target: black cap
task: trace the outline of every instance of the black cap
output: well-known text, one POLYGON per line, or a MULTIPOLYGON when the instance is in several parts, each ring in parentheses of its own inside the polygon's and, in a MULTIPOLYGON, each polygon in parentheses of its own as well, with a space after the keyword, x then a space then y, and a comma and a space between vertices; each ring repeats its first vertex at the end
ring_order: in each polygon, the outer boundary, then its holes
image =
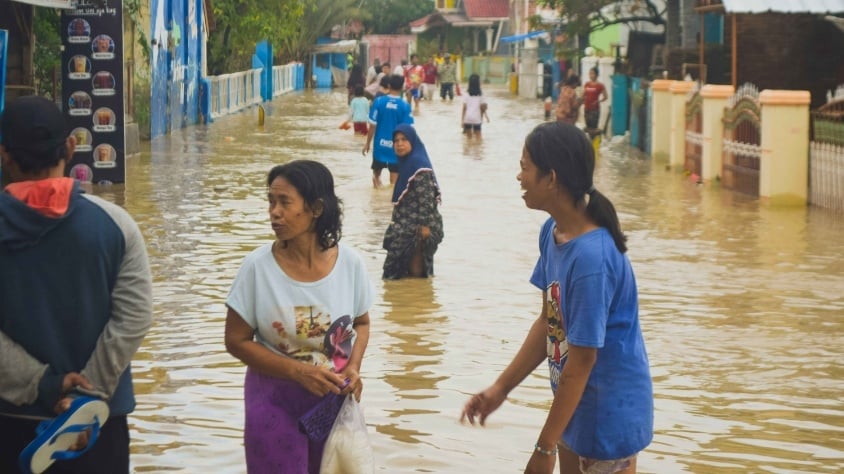
POLYGON ((0 117, 0 134, 3 138, 0 142, 8 151, 13 153, 17 150, 38 153, 48 153, 60 147, 66 142, 68 135, 67 125, 63 114, 53 102, 40 96, 24 96, 7 103, 5 109, 0 117))

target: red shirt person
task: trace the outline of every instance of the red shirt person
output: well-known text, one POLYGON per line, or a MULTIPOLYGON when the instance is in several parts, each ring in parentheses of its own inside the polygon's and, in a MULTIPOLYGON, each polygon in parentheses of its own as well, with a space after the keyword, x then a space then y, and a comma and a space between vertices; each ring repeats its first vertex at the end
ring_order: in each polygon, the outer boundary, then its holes
POLYGON ((608 95, 606 89, 603 84, 597 81, 598 73, 597 68, 591 68, 589 72, 589 81, 584 84, 583 89, 584 117, 587 129, 597 129, 600 117, 600 103, 608 99, 608 95))
POLYGON ((435 56, 431 56, 429 62, 423 65, 424 76, 423 87, 425 100, 431 100, 436 87, 438 69, 437 68, 435 56))

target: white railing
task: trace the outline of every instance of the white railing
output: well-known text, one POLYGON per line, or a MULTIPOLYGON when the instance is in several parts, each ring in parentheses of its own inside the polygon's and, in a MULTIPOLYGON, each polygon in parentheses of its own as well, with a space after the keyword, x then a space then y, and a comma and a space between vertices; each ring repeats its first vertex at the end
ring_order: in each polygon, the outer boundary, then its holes
POLYGON ((738 156, 744 156, 752 158, 761 158, 762 152, 761 146, 728 139, 723 139, 723 151, 726 153, 731 153, 738 156))
POLYGON ((262 102, 261 91, 261 69, 252 69, 247 71, 207 77, 211 85, 210 89, 211 109, 210 113, 212 120, 262 102))
POLYGON ((838 86, 834 91, 831 90, 827 92, 827 104, 836 100, 840 100, 844 99, 844 84, 838 86))
POLYGON ((296 85, 295 81, 297 64, 293 63, 287 65, 273 66, 272 72, 273 76, 273 87, 272 96, 275 97, 295 90, 296 85))
POLYGON ((810 203, 817 206, 839 211, 844 211, 844 147, 827 143, 821 143, 812 141, 810 147, 810 175, 809 198, 810 203))

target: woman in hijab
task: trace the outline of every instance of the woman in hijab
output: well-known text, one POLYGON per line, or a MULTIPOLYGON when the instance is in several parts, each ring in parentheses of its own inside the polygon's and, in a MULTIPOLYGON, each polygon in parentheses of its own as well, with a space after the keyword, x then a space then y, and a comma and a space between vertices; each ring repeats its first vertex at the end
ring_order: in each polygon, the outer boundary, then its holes
POLYGON ((383 279, 399 279, 405 277, 427 277, 433 275, 433 257, 444 236, 442 218, 438 210, 441 194, 427 151, 412 125, 402 124, 397 126, 393 134, 393 146, 399 161, 399 175, 394 187, 392 199, 394 207, 391 221, 385 233, 383 248, 388 252, 383 268, 383 279))

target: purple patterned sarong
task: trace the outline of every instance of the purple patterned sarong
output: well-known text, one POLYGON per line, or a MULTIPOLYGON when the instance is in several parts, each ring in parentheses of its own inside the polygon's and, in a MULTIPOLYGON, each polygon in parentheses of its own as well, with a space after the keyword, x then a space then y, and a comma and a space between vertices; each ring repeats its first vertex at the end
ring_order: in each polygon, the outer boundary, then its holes
POLYGON ((299 431, 298 419, 321 400, 294 382, 267 376, 247 367, 244 388, 245 412, 244 439, 247 470, 248 474, 318 474, 325 442, 316 443, 309 440, 307 436, 299 431))

